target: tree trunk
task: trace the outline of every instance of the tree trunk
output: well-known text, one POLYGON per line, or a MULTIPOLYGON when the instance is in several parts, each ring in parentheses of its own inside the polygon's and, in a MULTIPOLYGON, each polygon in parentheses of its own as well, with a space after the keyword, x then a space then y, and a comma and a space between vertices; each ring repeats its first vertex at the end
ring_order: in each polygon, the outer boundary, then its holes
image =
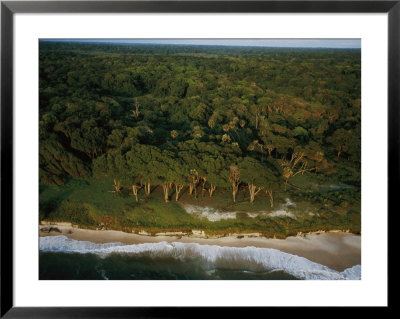
POLYGON ((147 183, 145 183, 145 192, 146 196, 149 196, 150 194, 151 187, 151 183, 149 182, 147 183))
POLYGON ((179 197, 179 195, 184 186, 184 184, 175 184, 176 192, 175 200, 178 201, 179 197))
POLYGON ((248 186, 250 194, 250 203, 253 203, 255 199, 255 196, 261 191, 262 187, 258 187, 253 184, 249 184, 248 186))
POLYGON ((254 202, 254 198, 255 186, 253 184, 249 184, 248 186, 250 195, 250 203, 253 203, 254 202))
POLYGON ((119 181, 115 179, 114 180, 114 186, 115 192, 119 193, 121 189, 121 186, 120 181, 119 181))
POLYGON ((211 186, 209 190, 208 190, 210 198, 211 197, 212 197, 214 191, 215 191, 216 188, 217 187, 211 184, 211 186))
POLYGON ((137 185, 132 185, 132 190, 133 194, 136 198, 136 202, 138 202, 138 189, 139 189, 137 185))
POLYGON ((269 196, 270 200, 270 206, 272 209, 274 205, 274 201, 273 194, 272 190, 266 190, 266 194, 269 196))
POLYGON ((170 186, 168 183, 166 183, 161 186, 163 186, 164 196, 164 201, 167 202, 169 201, 169 194, 168 194, 170 186))
POLYGON ((233 201, 236 202, 236 195, 238 191, 238 185, 236 183, 232 183, 232 189, 233 187, 232 193, 233 197, 233 201))

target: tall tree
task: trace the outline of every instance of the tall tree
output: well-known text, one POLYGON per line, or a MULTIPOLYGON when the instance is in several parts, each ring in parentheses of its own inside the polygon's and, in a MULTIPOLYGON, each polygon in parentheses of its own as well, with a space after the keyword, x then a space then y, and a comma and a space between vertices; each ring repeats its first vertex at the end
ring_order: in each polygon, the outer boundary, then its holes
POLYGON ((257 194, 263 189, 264 177, 266 168, 257 160, 249 157, 246 157, 239 163, 239 167, 242 181, 247 184, 249 191, 250 199, 250 203, 253 203, 257 194))
POLYGON ((228 179, 228 173, 226 161, 221 155, 204 155, 202 163, 205 171, 206 177, 206 181, 209 185, 208 190, 209 195, 211 198, 217 187, 221 187, 225 188, 229 186, 228 179))
POLYGON ((229 180, 232 186, 232 191, 233 201, 236 202, 236 196, 239 188, 240 182, 240 176, 241 176, 239 167, 236 165, 231 165, 230 168, 229 180))

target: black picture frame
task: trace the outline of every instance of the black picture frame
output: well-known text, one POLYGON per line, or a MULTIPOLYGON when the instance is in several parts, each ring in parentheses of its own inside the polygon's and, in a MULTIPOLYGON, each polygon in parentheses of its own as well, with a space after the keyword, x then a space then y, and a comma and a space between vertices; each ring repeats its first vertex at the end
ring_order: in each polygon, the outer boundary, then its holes
MULTIPOLYGON (((47 307, 35 308, 14 307, 13 300, 13 189, 13 50, 13 16, 17 13, 125 13, 130 12, 143 13, 147 12, 170 13, 221 13, 225 12, 250 13, 264 12, 275 13, 388 13, 388 19, 388 173, 388 210, 389 226, 391 218, 389 212, 396 213, 398 206, 397 202, 399 183, 400 124, 399 126, 400 75, 400 0, 391 1, 284 1, 273 1, 1 1, 1 282, 1 317, 10 318, 111 318, 143 317, 166 318, 186 317, 194 310, 182 307, 156 308, 103 307, 105 308, 92 307, 80 308, 76 307, 54 308, 47 307)), ((222 308, 214 309, 204 308, 195 310, 196 315, 228 315, 231 311, 237 314, 237 310, 222 308)), ((296 314, 305 314, 306 308, 296 308, 296 314)), ((391 305, 389 297, 387 309, 391 305)), ((389 231, 388 245, 391 241, 389 231)))

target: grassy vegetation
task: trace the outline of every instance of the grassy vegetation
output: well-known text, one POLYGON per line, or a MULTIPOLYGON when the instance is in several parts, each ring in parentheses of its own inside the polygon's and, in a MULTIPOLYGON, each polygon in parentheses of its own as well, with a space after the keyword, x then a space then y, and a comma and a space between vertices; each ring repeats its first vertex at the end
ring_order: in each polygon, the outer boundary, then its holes
POLYGON ((76 224, 83 228, 96 229, 108 229, 121 230, 127 232, 138 232, 142 230, 152 234, 159 232, 173 231, 190 232, 194 229, 199 230, 204 230, 207 235, 226 235, 230 233, 245 233, 258 232, 267 237, 283 238, 302 232, 308 232, 322 230, 349 230, 354 233, 360 233, 361 226, 360 207, 360 194, 358 188, 349 188, 326 184, 321 186, 309 177, 297 179, 295 187, 302 186, 302 191, 290 186, 285 192, 276 194, 275 204, 274 208, 270 208, 266 193, 260 193, 253 204, 249 204, 247 188, 243 188, 238 192, 237 202, 233 203, 231 193, 227 190, 217 190, 211 199, 206 193, 202 194, 200 186, 197 191, 197 197, 188 195, 187 190, 183 192, 181 197, 177 203, 171 198, 170 203, 164 203, 161 187, 154 188, 149 196, 139 193, 139 202, 136 202, 129 189, 125 188, 118 194, 112 192, 112 182, 108 180, 101 182, 95 179, 73 180, 62 186, 40 185, 40 221, 69 222, 76 224), (237 212, 235 219, 228 219, 216 221, 211 221, 185 211, 184 205, 206 206, 221 212, 237 212), (286 211, 294 215, 272 217, 267 214, 281 210, 286 211), (260 213, 255 217, 251 217, 246 213, 260 213), (287 197, 293 202, 293 206, 287 204, 287 197))

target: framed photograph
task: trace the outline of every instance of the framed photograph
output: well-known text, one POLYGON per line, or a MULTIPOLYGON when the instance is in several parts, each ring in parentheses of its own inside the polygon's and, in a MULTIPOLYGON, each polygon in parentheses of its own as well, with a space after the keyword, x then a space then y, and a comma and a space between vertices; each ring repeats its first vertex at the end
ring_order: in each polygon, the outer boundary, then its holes
POLYGON ((389 306, 388 292, 389 212, 396 209, 394 199, 399 183, 399 53, 400 3, 394 1, 1 1, 1 317, 54 317, 60 313, 80 317, 186 317, 190 306, 206 312, 209 307, 230 307, 389 306))

